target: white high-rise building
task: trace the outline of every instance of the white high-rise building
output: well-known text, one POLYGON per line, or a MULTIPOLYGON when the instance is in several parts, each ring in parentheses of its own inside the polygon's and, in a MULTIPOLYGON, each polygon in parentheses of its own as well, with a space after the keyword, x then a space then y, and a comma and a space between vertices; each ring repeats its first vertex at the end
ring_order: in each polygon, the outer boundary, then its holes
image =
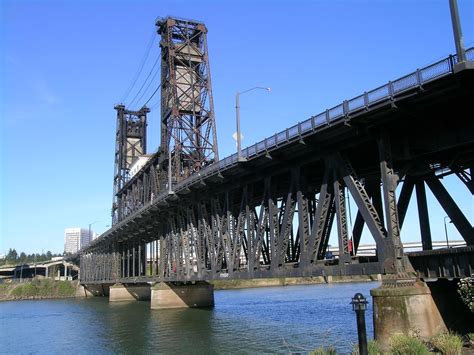
POLYGON ((89 229, 79 228, 65 228, 65 236, 64 253, 75 253, 82 248, 86 246, 91 242, 92 238, 92 230, 89 234, 89 229))

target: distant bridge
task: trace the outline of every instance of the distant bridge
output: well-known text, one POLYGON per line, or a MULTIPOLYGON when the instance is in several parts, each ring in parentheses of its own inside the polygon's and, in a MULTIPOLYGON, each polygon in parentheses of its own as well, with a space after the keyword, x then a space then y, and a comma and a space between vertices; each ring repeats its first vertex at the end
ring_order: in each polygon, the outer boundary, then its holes
MULTIPOLYGON (((162 38, 162 144, 132 178, 130 168, 137 156, 145 154, 147 108, 131 112, 117 105, 117 136, 114 215, 114 226, 80 252, 81 282, 86 284, 103 283, 150 283, 164 281, 182 282, 203 280, 331 275, 382 274, 403 275, 417 268, 417 258, 426 259, 422 254, 409 256, 404 252, 400 236, 411 195, 416 191, 422 250, 433 250, 425 188, 428 186, 467 244, 464 250, 468 257, 458 259, 456 278, 472 273, 474 233, 471 223, 442 184, 444 176, 456 175, 469 193, 474 194, 474 122, 472 118, 474 95, 473 48, 466 51, 468 62, 458 63, 456 56, 451 56, 344 102, 244 149, 240 161, 237 154, 218 160, 212 102, 204 101, 212 97, 210 82, 205 25, 197 22, 169 18, 157 22, 162 38), (377 258, 358 258, 364 251, 358 245, 365 225, 375 241, 377 258), (357 207, 357 214, 351 231, 347 219, 347 195, 351 196, 357 207), (329 263, 325 257, 332 234, 337 238, 337 261, 329 263), (401 190, 397 200, 397 185, 401 190)), ((446 261, 454 251, 448 249, 446 261)))
POLYGON ((27 279, 32 278, 38 275, 58 279, 65 279, 69 278, 72 279, 77 278, 79 269, 78 266, 66 260, 60 259, 62 260, 53 260, 35 263, 24 264, 13 266, 0 267, 0 278, 6 278, 27 279))
MULTIPOLYGON (((443 241, 433 241, 432 244, 433 250, 436 249, 452 248, 465 247, 466 245, 465 240, 453 240, 448 242, 445 240, 443 241)), ((377 250, 377 244, 366 244, 364 245, 359 245, 357 253, 358 256, 376 256, 377 250)), ((403 250, 406 252, 418 252, 422 250, 423 246, 423 242, 407 242, 402 244, 403 250)), ((332 255, 336 257, 338 256, 339 248, 329 246, 328 250, 332 255)))

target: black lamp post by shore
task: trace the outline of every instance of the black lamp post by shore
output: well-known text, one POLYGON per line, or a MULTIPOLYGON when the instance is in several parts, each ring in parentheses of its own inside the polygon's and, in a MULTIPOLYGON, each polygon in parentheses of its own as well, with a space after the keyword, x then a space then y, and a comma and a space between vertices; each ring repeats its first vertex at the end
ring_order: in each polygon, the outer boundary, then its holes
POLYGON ((359 346, 359 355, 368 355, 367 343, 367 339, 365 319, 365 312, 367 308, 368 303, 365 297, 360 293, 356 293, 352 299, 351 303, 354 311, 356 312, 357 326, 359 346))

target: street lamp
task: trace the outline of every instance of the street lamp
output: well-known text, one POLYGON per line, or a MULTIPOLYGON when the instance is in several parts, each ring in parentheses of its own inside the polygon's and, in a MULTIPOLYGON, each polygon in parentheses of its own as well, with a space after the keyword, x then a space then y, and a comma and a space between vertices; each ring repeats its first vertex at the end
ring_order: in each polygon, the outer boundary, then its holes
POLYGON ((368 303, 365 297, 360 293, 356 293, 352 299, 351 303, 353 308, 356 314, 357 326, 359 345, 359 355, 368 355, 367 342, 366 328, 365 319, 365 312, 367 308, 368 303))
MULTIPOLYGON (((90 243, 92 238, 91 237, 91 226, 96 223, 101 222, 99 221, 95 221, 91 223, 89 223, 88 227, 88 231, 89 243, 90 243)), ((79 249, 78 250, 79 252, 79 249)))
POLYGON ((240 119, 240 95, 256 89, 267 90, 265 91, 271 92, 271 88, 256 86, 249 89, 239 92, 236 93, 236 123, 237 133, 236 131, 237 137, 236 136, 237 146, 237 159, 238 161, 242 161, 246 160, 242 157, 241 148, 241 140, 240 119))
POLYGON ((451 17, 454 37, 457 55, 458 59, 458 63, 465 62, 466 60, 466 56, 463 41, 463 37, 462 33, 458 7, 457 4, 457 0, 449 0, 451 17))
MULTIPOLYGON (((449 216, 445 216, 444 219, 444 223, 445 235, 447 244, 447 248, 449 248, 449 244, 448 235, 446 221, 447 217, 449 220, 449 216)), ((451 223, 451 222, 452 221, 448 222, 451 223)))

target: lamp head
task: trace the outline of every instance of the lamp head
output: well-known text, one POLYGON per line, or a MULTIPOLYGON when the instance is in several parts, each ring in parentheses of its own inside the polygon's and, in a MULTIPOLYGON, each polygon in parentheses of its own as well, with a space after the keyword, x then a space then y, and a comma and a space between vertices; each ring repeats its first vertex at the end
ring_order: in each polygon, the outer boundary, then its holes
POLYGON ((352 301, 351 303, 353 307, 353 311, 363 310, 364 312, 367 308, 367 305, 368 303, 365 297, 360 293, 356 293, 352 299, 352 301))

